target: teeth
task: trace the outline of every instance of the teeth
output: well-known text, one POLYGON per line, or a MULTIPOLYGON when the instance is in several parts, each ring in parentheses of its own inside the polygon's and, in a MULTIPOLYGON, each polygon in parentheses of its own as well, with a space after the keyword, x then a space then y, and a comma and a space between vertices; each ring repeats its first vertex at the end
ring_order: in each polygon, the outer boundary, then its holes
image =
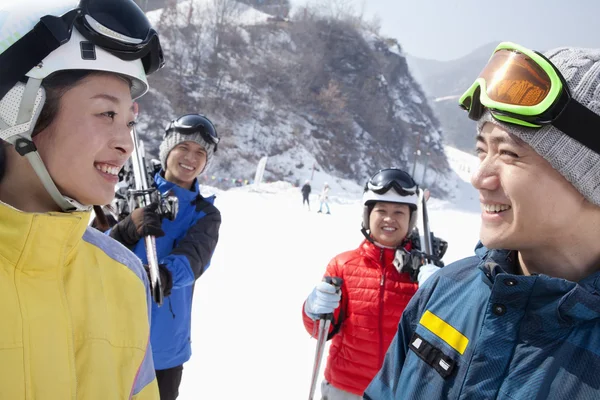
POLYGON ((105 173, 117 176, 119 172, 119 168, 114 166, 112 166, 105 164, 95 164, 95 168, 105 173))
POLYGON ((192 171, 194 170, 194 168, 190 166, 182 164, 179 164, 182 168, 192 171))
POLYGON ((383 227, 382 229, 385 231, 395 231, 396 229, 397 228, 389 227, 383 227))
POLYGON ((492 204, 482 204, 483 208, 486 212, 492 213, 496 213, 508 210, 512 207, 510 205, 492 204))

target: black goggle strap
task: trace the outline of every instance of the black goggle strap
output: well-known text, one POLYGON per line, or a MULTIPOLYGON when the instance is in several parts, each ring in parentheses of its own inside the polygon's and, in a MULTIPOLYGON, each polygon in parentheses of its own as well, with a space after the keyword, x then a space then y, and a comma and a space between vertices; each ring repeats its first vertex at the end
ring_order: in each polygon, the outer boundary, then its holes
POLYGON ((203 129, 199 131, 199 132, 203 139, 208 143, 212 143, 214 146, 214 151, 216 154, 218 148, 219 138, 212 135, 206 132, 207 131, 203 129))
POLYGON ((598 154, 600 154, 600 135, 595 133, 600 127, 600 116, 572 98, 564 109, 551 124, 570 137, 576 140, 598 154))
POLYGON ((26 73, 36 66, 51 53, 65 43, 70 39, 74 20, 80 10, 73 10, 62 17, 50 16, 44 16, 40 20, 31 31, 30 31, 0 55, 0 99, 2 99, 14 85, 22 79, 26 73))

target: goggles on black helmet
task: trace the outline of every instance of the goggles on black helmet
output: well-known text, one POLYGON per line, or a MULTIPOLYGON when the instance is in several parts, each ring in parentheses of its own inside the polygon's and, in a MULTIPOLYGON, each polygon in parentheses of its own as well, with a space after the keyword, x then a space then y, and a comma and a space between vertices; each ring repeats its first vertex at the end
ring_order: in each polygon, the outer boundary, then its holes
POLYGON ((164 66, 164 57, 157 32, 153 29, 146 16, 133 0, 81 0, 77 7, 61 16, 46 15, 26 34, 0 55, 0 99, 4 96, 18 81, 52 52, 69 41, 74 26, 90 42, 124 61, 141 60, 147 76, 164 66))
POLYGON ((399 169, 391 168, 389 169, 383 169, 374 174, 365 185, 365 191, 371 191, 377 194, 384 194, 393 188, 397 193, 403 196, 407 196, 416 194, 418 190, 417 184, 409 174, 399 169))
POLYGON ((217 146, 220 140, 217 133, 216 129, 211 121, 205 116, 198 114, 187 114, 171 121, 165 130, 165 138, 171 133, 175 131, 183 135, 200 134, 206 142, 214 144, 214 152, 217 152, 217 146))

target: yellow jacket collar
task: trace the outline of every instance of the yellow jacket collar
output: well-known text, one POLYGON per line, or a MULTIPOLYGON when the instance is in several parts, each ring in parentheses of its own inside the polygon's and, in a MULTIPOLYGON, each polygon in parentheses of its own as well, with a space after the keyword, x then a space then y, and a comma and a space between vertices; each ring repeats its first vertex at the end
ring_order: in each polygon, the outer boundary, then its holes
POLYGON ((47 269, 65 262, 73 249, 81 240, 90 219, 90 211, 66 213, 60 212, 36 213, 29 213, 18 210, 0 201, 0 256, 15 266, 19 269, 30 270, 47 269))

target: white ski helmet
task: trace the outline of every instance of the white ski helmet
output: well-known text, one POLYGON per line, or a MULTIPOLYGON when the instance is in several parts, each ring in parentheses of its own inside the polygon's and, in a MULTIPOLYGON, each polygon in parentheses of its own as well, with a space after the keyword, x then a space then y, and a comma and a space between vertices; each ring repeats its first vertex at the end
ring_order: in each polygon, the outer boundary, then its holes
POLYGON ((73 70, 85 70, 115 73, 125 77, 131 82, 131 95, 134 100, 148 91, 147 76, 162 67, 164 60, 158 36, 143 12, 132 0, 29 0, 1 0, 0 13, 0 139, 13 144, 17 152, 28 159, 52 198, 64 211, 85 210, 90 209, 59 193, 32 141, 32 133, 46 100, 46 94, 42 84, 43 80, 58 71, 73 70))
POLYGON ((363 234, 368 238, 367 233, 369 226, 370 213, 375 202, 386 202, 404 204, 408 205, 411 212, 408 227, 408 235, 412 231, 416 224, 418 216, 419 190, 418 186, 411 176, 404 171, 397 168, 381 169, 370 178, 365 185, 363 195, 363 217, 362 228, 363 234))

